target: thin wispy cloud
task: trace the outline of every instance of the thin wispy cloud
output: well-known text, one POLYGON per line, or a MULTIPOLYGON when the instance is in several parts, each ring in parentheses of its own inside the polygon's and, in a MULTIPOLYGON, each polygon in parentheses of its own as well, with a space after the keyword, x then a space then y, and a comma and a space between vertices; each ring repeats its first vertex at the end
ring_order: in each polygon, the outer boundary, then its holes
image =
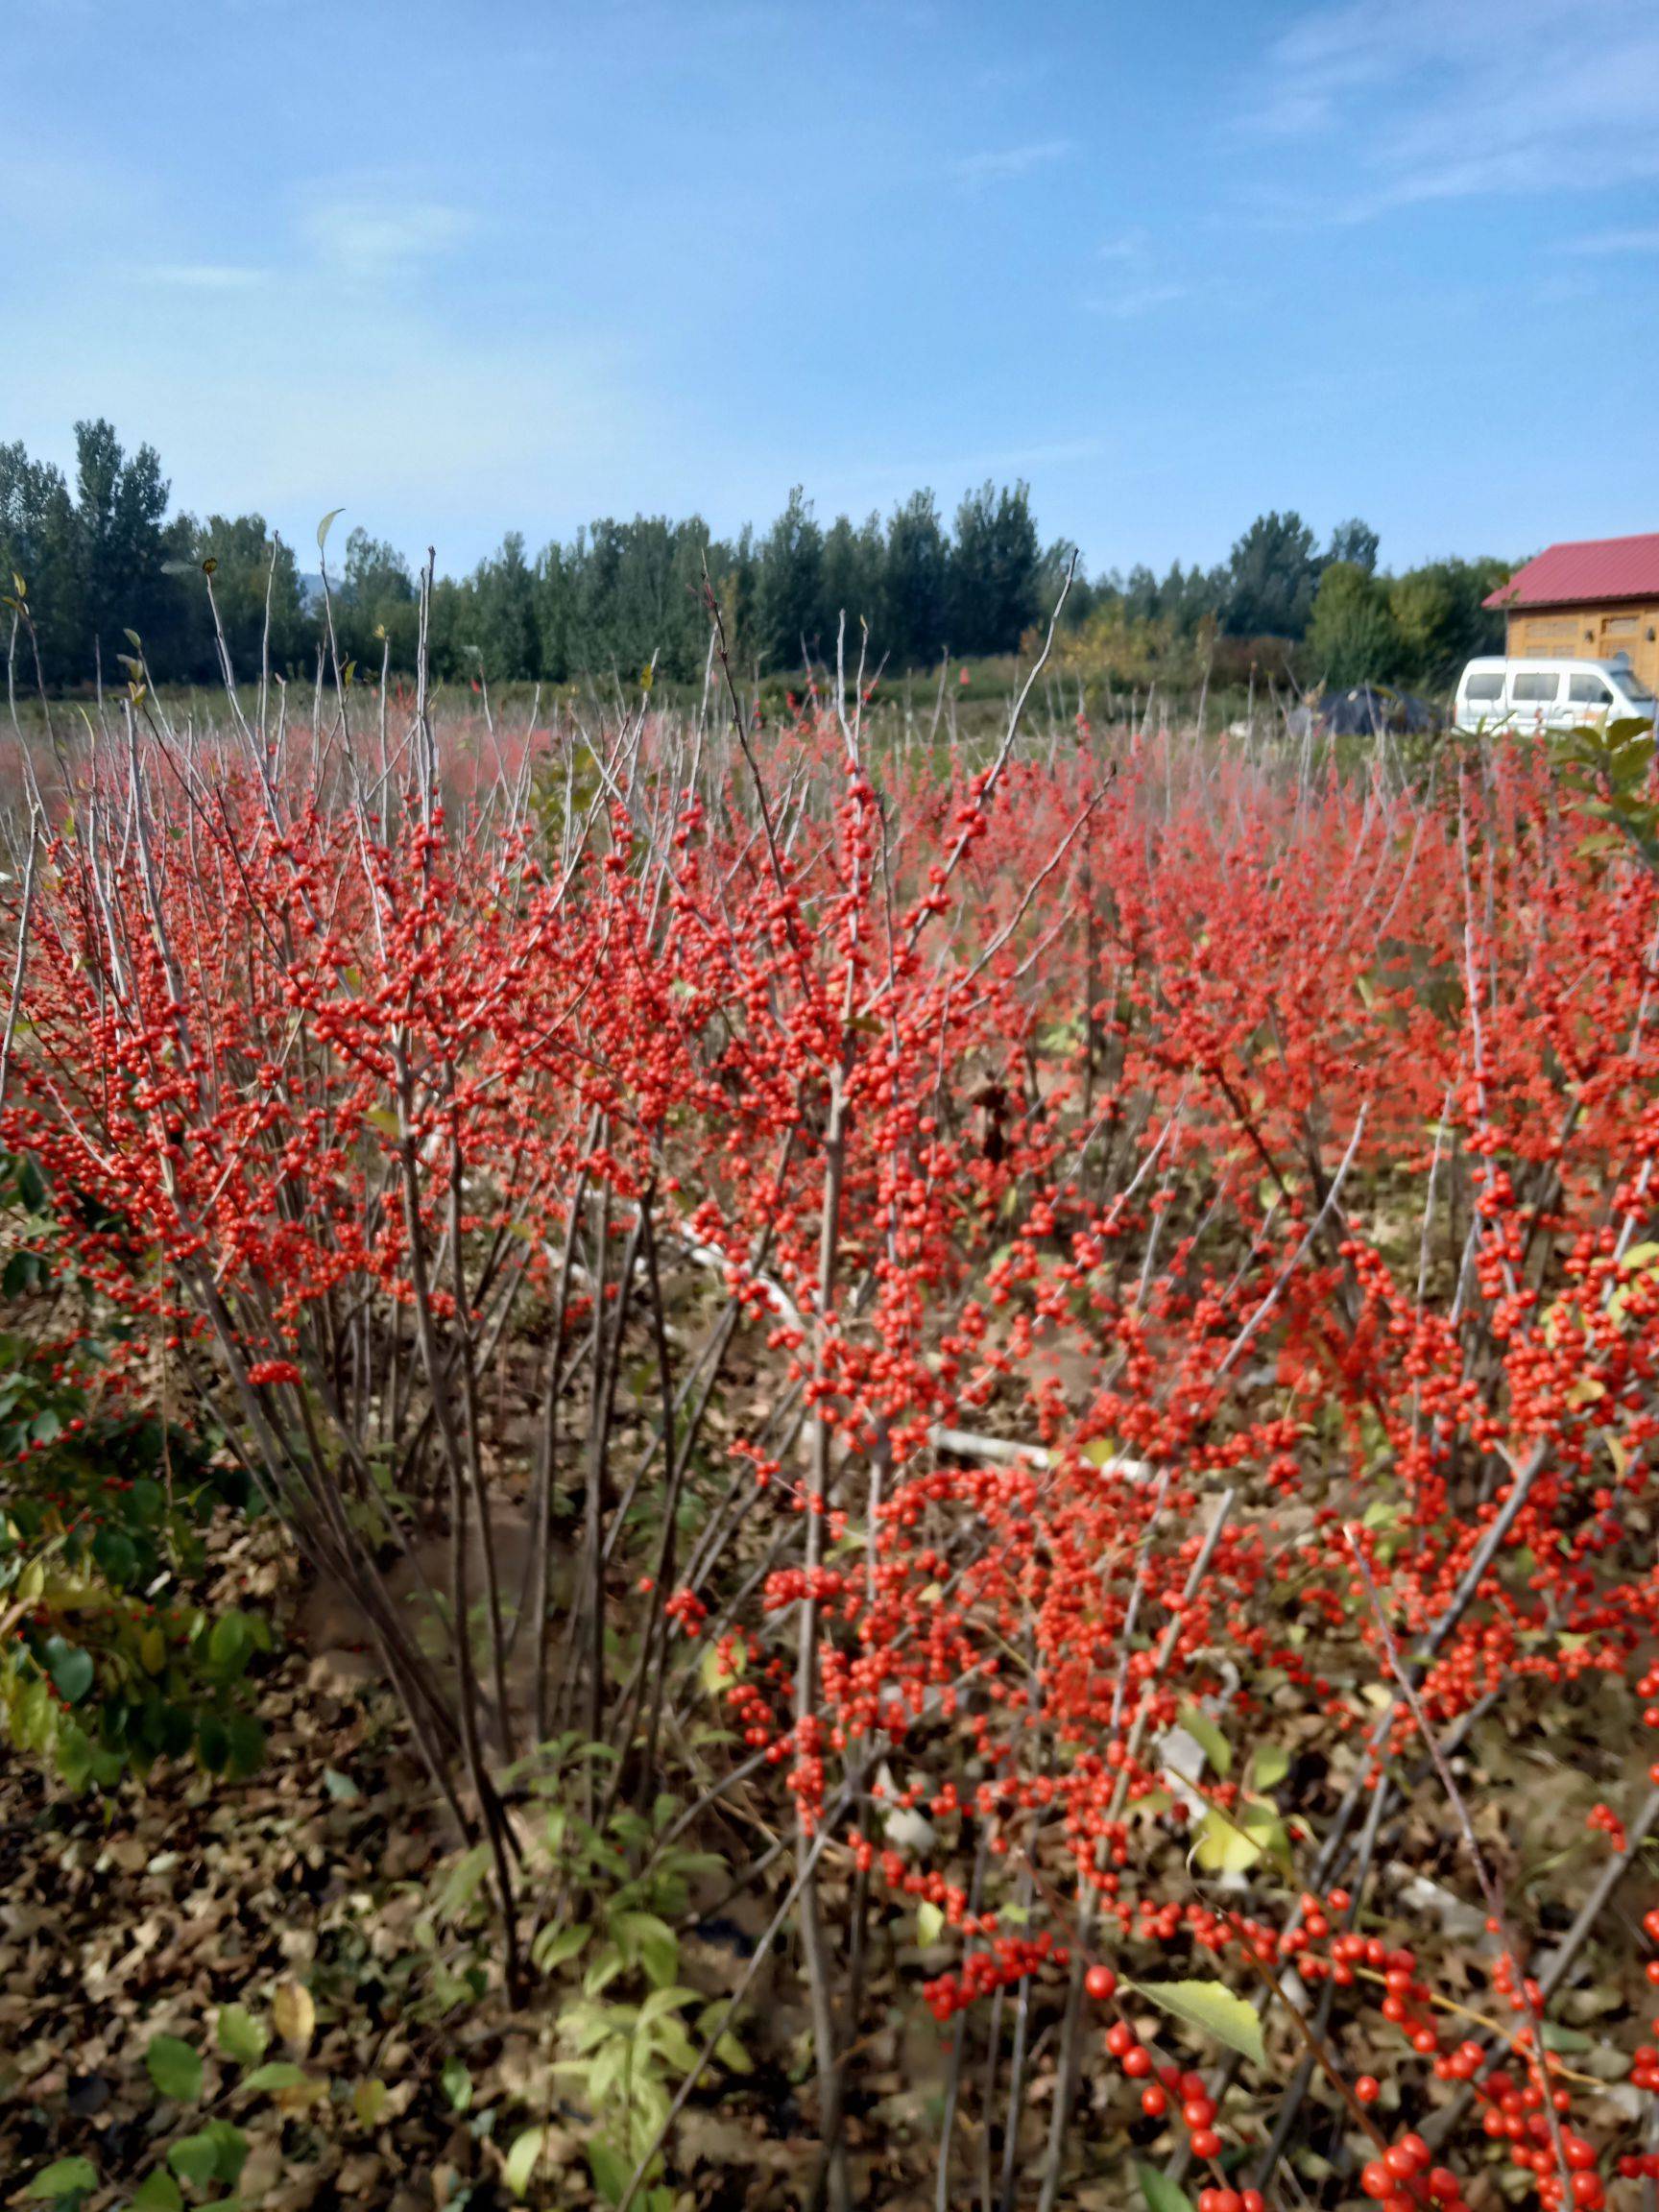
POLYGON ((1156 249, 1146 229, 1137 226, 1100 243, 1093 258, 1114 273, 1116 281, 1106 287, 1092 286, 1084 291, 1080 303, 1086 313, 1126 323, 1149 315, 1189 296, 1191 285, 1169 271, 1167 253, 1156 249))
POLYGON ((1588 256, 1637 256, 1659 253, 1659 227, 1618 228, 1564 241, 1563 251, 1571 254, 1588 256))
POLYGON ((534 545, 604 513, 701 511, 722 534, 767 521, 801 480, 824 517, 890 504, 930 481, 949 514, 967 484, 1025 476, 1043 531, 1084 542, 1092 566, 1217 557, 1259 510, 1367 515, 1396 559, 1637 528, 1629 504, 1659 465, 1659 420, 1647 396, 1659 323, 1659 0, 1183 0, 1147 21, 1082 0, 1041 13, 936 0, 853 0, 851 12, 765 0, 549 11, 544 0, 491 0, 489 101, 455 101, 454 9, 407 5, 343 136, 329 82, 293 74, 295 24, 325 36, 323 0, 159 9, 112 72, 120 0, 12 0, 7 58, 32 93, 0 133, 0 190, 17 212, 0 266, 0 321, 53 339, 10 349, 0 435, 72 467, 74 420, 102 414, 160 451, 179 502, 205 513, 258 508, 301 543, 328 508, 461 570, 518 527, 534 545), (1597 344, 1501 344, 1497 332, 1582 326, 1599 315, 1597 344), (802 159, 803 86, 834 159, 802 159), (804 286, 834 305, 837 344, 801 307, 804 286), (735 349, 715 299, 745 301, 745 340, 735 349), (1090 85, 1110 123, 1086 129, 1074 110, 1090 85), (438 113, 445 126, 413 151, 409 117, 438 113), (1538 421, 1572 419, 1573 440, 1539 443, 1538 421))
POLYGON ((415 265, 447 254, 466 238, 473 225, 460 209, 440 204, 349 198, 336 202, 320 201, 306 211, 301 226, 303 236, 321 264, 341 275, 357 279, 394 277, 415 265))
POLYGON ((242 292, 257 288, 267 282, 269 272, 253 265, 201 262, 158 263, 135 270, 133 274, 139 282, 171 289, 213 293, 242 292))
POLYGON ((1115 294, 1094 294, 1086 296, 1082 304, 1092 313, 1119 321, 1129 321, 1151 313, 1189 296, 1189 287, 1181 282, 1166 281, 1129 286, 1115 294))
POLYGON ((1068 159, 1075 150, 1070 139, 1059 138, 1001 149, 988 149, 967 156, 954 163, 952 173, 960 182, 974 184, 1012 180, 1068 159))
POLYGON ((1319 203, 1325 220, 1361 221, 1404 207, 1481 196, 1610 189, 1659 175, 1659 147, 1650 121, 1659 94, 1659 27, 1648 0, 1600 0, 1595 41, 1587 40, 1581 0, 1352 0, 1311 9, 1272 41, 1242 101, 1242 132, 1328 150, 1337 141, 1353 189, 1319 203))

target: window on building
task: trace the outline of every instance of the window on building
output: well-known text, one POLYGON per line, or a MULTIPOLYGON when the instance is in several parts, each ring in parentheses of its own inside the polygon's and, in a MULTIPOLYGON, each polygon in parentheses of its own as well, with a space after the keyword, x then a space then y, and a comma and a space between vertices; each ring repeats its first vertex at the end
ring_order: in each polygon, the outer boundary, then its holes
POLYGON ((1545 704, 1554 701, 1558 693, 1560 679, 1556 672, 1539 673, 1528 672, 1516 675, 1512 687, 1512 697, 1517 704, 1545 704))

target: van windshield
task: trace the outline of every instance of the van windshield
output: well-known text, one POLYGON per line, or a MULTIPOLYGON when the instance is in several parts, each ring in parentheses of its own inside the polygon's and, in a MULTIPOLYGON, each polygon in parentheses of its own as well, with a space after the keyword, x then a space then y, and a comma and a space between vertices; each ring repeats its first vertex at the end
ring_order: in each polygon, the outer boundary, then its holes
POLYGON ((1656 704, 1654 694, 1648 690, 1635 677, 1620 675, 1614 679, 1624 700, 1645 713, 1652 710, 1656 704))

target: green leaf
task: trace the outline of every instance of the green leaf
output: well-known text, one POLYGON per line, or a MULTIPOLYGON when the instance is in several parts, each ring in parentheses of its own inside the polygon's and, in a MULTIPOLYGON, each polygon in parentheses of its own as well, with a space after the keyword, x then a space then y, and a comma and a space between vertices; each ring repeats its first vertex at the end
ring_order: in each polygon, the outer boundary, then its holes
POLYGON ((341 507, 330 511, 320 521, 317 528, 317 541, 320 553, 325 549, 326 540, 332 525, 345 508, 341 507))
POLYGON ((175 2142, 167 2151, 167 2162, 177 2176, 195 2186, 204 2186, 217 2179, 219 2157, 218 2146, 212 2135, 197 2133, 175 2142))
POLYGON ((1287 1776, 1291 1762, 1287 1751, 1276 1744, 1262 1744, 1253 1753, 1250 1774, 1252 1790, 1264 1792, 1275 1788, 1287 1776))
POLYGON ((1138 1993, 1183 2021, 1222 2043, 1258 2066, 1265 2064, 1260 2018, 1247 2003, 1225 1985, 1214 1982, 1182 1981, 1169 1983, 1128 1983, 1138 1993))
POLYGON ((602 2143, 592 2143, 588 2148, 588 2157, 595 2187, 608 2203, 616 2204, 621 2201, 631 2176, 631 2171, 626 2161, 616 2151, 602 2143))
POLYGON ((1231 1747, 1214 1719, 1197 1708, 1188 1707, 1181 1710, 1177 1718, 1177 1724, 1188 1732, 1201 1747, 1211 1765, 1221 1777, 1230 1774, 1233 1761, 1231 1747))
POLYGON ((352 2098, 353 2112, 360 2126, 371 2130, 377 2128, 385 2114, 390 2094, 384 2081, 376 2078, 358 2082, 353 2089, 352 2098))
POLYGON ((679 1942, 672 1929, 656 1914, 640 1911, 613 1911, 608 1917, 608 1930, 628 1962, 642 1964, 653 1983, 660 1986, 672 1983, 678 1970, 679 1942))
POLYGON ((349 1802, 361 1797, 361 1791, 349 1776, 330 1767, 325 1767, 323 1779, 325 1788, 331 1797, 340 1802, 349 1802))
POLYGON ((249 2091, 268 2093, 300 2088, 309 2080, 302 2067, 292 2061, 277 2060, 265 2063, 244 2077, 241 2086, 249 2091))
POLYGON ((643 2032, 657 2022, 696 2002, 696 1992, 685 1988, 664 1987, 652 1990, 638 2008, 636 2024, 636 2032, 643 2032))
POLYGON ((222 1616, 214 1624, 208 1639, 208 1660, 214 1671, 228 1679, 241 1672, 252 1651, 252 1635, 248 1622, 240 1612, 232 1611, 222 1616))
POLYGON ((579 1923, 561 1928, 550 1927, 541 1931, 532 1946, 533 1960, 539 1969, 545 1972, 552 1970, 575 1958, 587 1944, 592 1932, 589 1923, 579 1923))
POLYGON ((60 1695, 71 1705, 78 1703, 91 1688, 95 1671, 93 1659, 87 1650, 68 1645, 62 1637, 54 1635, 46 1644, 44 1654, 51 1678, 60 1695))
POLYGON ((925 1899, 918 1907, 917 1920, 919 1942, 925 1949, 937 1942, 945 1924, 945 1916, 942 1909, 925 1899))
POLYGON ((198 1752, 203 1764, 211 1773, 223 1772, 230 1754, 229 1739, 225 1724, 216 1714, 206 1713, 200 1718, 196 1732, 198 1752))
POLYGON ((73 1722, 65 1720, 58 1727, 55 1753, 59 1773, 71 1791, 79 1793, 92 1777, 94 1765, 94 1747, 84 1731, 73 1722))
POLYGON ((200 2098, 203 2084, 203 2061, 195 2050, 178 2037, 161 2033, 151 2040, 146 2053, 146 2065, 154 2086, 160 2096, 181 2103, 194 2103, 200 2098))
POLYGON ((1288 1857, 1286 1829, 1274 1804, 1268 1800, 1244 1799, 1231 1813, 1213 1807, 1205 1816, 1192 1856, 1201 1870, 1213 1874, 1245 1872, 1264 1855, 1281 1862, 1288 1857))
POLYGON ((163 2168, 157 2168, 146 2178, 134 2195, 132 2212, 182 2212, 183 2200, 177 2181, 163 2168))
POLYGON ((210 2120, 203 2133, 214 2144, 216 2159, 215 2178, 234 2188, 248 2160, 251 2147, 248 2137, 240 2128, 225 2120, 210 2120))
POLYGON ((589 1964, 582 1984, 585 1997, 596 1997, 620 1973, 626 1969, 629 1963, 620 1947, 615 1942, 605 1942, 589 1964))
POLYGON ((266 1735, 262 1724, 250 1714, 238 1713, 231 1716, 227 1724, 227 1771, 233 1778, 244 1778, 257 1770, 263 1761, 266 1747, 266 1735))
POLYGON ((505 2162, 504 2176, 507 2187, 517 2198, 527 2196, 543 2147, 545 2132, 541 2127, 533 2127, 519 2133, 514 2141, 505 2162))
POLYGON ((1135 2165, 1136 2176, 1149 2212, 1194 2212, 1191 2202, 1184 2191, 1158 2169, 1143 2161, 1136 2160, 1135 2165))
POLYGON ((24 2193, 28 2199, 44 2199, 62 2196, 76 2190, 89 2190, 97 2186, 98 2175, 92 2163, 84 2156, 73 2156, 56 2161, 34 2178, 24 2193))
POLYGON ((456 2113, 465 2113, 471 2104, 473 2096, 473 2082, 469 2070, 460 2058, 452 2056, 444 2065, 440 2077, 442 2085, 456 2113))
POLYGON ((227 2056, 242 2065, 256 2066, 270 2044, 269 2031, 239 2004, 222 2007, 218 2015, 216 2032, 218 2047, 227 2056))

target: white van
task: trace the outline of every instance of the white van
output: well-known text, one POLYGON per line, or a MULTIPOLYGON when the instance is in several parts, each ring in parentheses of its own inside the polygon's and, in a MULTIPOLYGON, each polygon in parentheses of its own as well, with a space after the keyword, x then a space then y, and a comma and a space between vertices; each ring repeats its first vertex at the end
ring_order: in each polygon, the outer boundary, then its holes
POLYGON ((1636 717, 1653 721, 1656 701, 1636 674, 1627 657, 1607 660, 1478 658, 1466 663, 1455 693, 1455 726, 1462 731, 1510 729, 1525 732, 1555 731, 1636 717))

